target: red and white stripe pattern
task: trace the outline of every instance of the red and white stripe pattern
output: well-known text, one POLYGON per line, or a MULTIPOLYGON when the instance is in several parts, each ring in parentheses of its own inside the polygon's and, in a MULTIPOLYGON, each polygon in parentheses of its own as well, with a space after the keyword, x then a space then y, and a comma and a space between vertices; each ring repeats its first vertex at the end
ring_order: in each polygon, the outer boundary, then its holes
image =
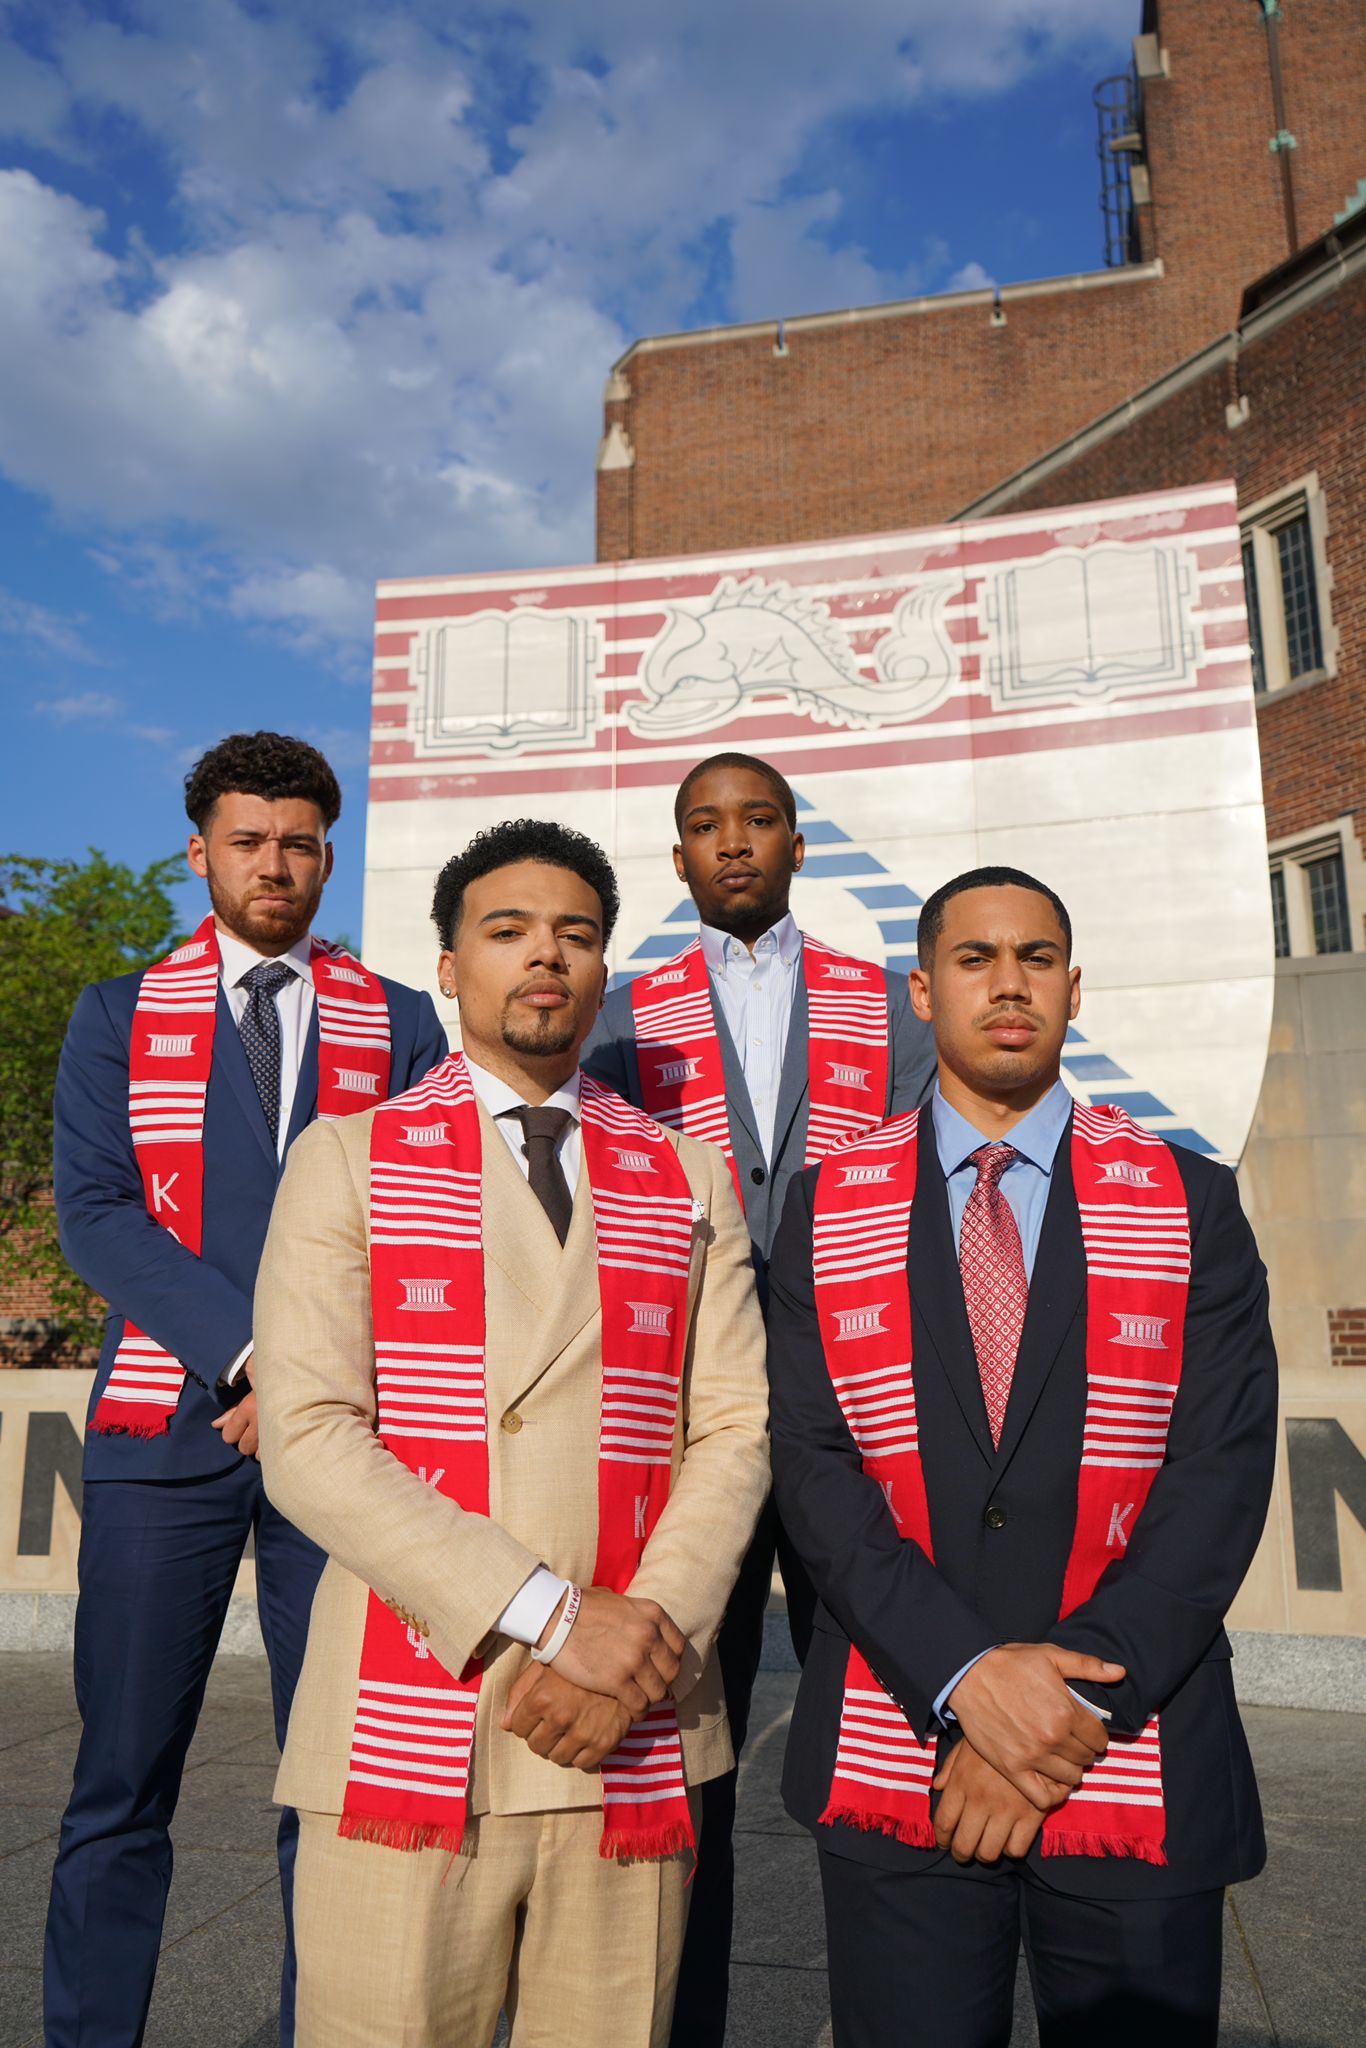
POLYGON ((681 1806, 686 1813, 686 1787, 677 1712, 671 1701, 665 1701, 652 1709, 634 1726, 620 1744, 601 1764, 605 1808, 625 1818, 630 1815, 632 1831, 649 1832, 661 1816, 681 1806))
POLYGON ((955 585, 941 614, 956 680, 945 699, 927 713, 882 726, 819 722, 786 693, 746 690, 725 725, 724 743, 773 761, 792 782, 837 770, 895 772, 910 766, 1062 752, 1121 738, 1146 741, 1247 729, 1254 724, 1237 505, 1232 485, 1221 482, 1135 498, 972 520, 941 528, 619 563, 385 581, 377 593, 370 792, 372 803, 475 800, 508 814, 526 799, 644 787, 671 790, 699 753, 698 733, 637 734, 627 714, 645 696, 641 672, 680 614, 692 614, 700 633, 726 582, 753 577, 819 605, 865 683, 879 686, 878 645, 897 628, 898 608, 930 579, 951 576, 955 585), (1190 587, 1188 622, 1194 645, 1168 686, 1100 691, 1083 701, 1063 668, 1054 691, 1003 702, 992 673, 1005 657, 1002 610, 1012 573, 1110 551, 1119 539, 1148 550, 1158 532, 1179 554, 1172 568, 1190 587), (469 618, 533 610, 550 622, 570 620, 598 649, 590 684, 594 709, 580 741, 537 741, 528 730, 507 750, 442 735, 439 755, 425 744, 422 654, 429 636, 469 618))
POLYGON ((349 1777, 353 1782, 416 1796, 435 1813, 462 1814, 467 1799, 477 1695, 465 1686, 428 1686, 372 1681, 361 1684, 352 1743, 349 1777))
POLYGON ((888 1108, 889 1020, 886 977, 879 968, 841 953, 803 934, 802 960, 808 1007, 808 1065, 809 1111, 805 1164, 816 1164, 837 1146, 880 1124, 888 1108))
MULTIPOLYGON (((411 1471, 473 1515, 490 1512, 482 1228, 482 1134, 464 1056, 454 1054, 415 1088, 380 1110, 372 1125, 370 1249, 380 1437, 411 1471)), ((682 1166, 663 1128, 584 1076, 580 1095, 584 1159, 597 1231, 603 1355, 598 1472, 598 1545, 593 1582, 625 1590, 669 1496, 686 1342, 688 1284, 695 1206, 682 1166)), ((400 1848, 458 1847, 465 1826, 470 1755, 483 1671, 476 1662, 457 1679, 442 1666, 419 1631, 372 1593, 361 1657, 358 1709, 340 1832, 400 1848)), ((676 1709, 665 1701, 604 1762, 604 1855, 660 1857, 692 1844, 676 1709)))
POLYGON ((321 942, 314 947, 314 986, 319 1018, 320 1060, 325 1059, 332 1080, 329 1094, 335 1097, 324 1110, 320 1091, 319 1117, 334 1117, 377 1105, 387 1095, 391 1052, 390 1017, 381 984, 341 949, 321 942))
POLYGON ((842 1703, 835 1771, 836 1780, 872 1787, 878 1792, 912 1796, 928 1805, 936 1765, 934 1746, 919 1743, 901 1710, 878 1685, 862 1686, 847 1682, 842 1703))
MULTIPOLYGON (((1072 1118, 1071 1165, 1083 1227, 1087 1264, 1087 1404, 1076 1523, 1059 1612, 1065 1616, 1089 1596, 1107 1564, 1123 1553, 1165 1454, 1172 1407, 1178 1390, 1189 1265, 1189 1223, 1183 1184, 1171 1149, 1115 1109, 1077 1111, 1072 1118)), ((816 1305, 827 1369, 865 1470, 881 1487, 902 1536, 934 1555, 916 1424, 906 1257, 917 1176, 918 1116, 914 1112, 825 1160, 817 1185, 812 1239, 816 1305), (875 1198, 860 1209, 863 1189, 875 1198)), ((934 1749, 920 1742, 855 1645, 848 1659, 835 1772, 823 1820, 888 1832, 918 1847, 934 1844, 930 1799, 934 1749)), ((1165 1863, 1160 1737, 1155 1717, 1137 1740, 1117 1739, 1041 1831, 1043 1855, 1114 1855, 1165 1863)))
MULTIPOLYGON (((1112 1733, 1106 1754, 1089 1767, 1081 1784, 1068 1796, 1067 1807, 1075 1821, 1080 1818, 1076 1810, 1091 1807, 1138 1809, 1147 1808, 1160 1815, 1163 1809, 1162 1764, 1158 1716, 1153 1714, 1137 1737, 1112 1733)), ((1043 1845, 1044 1854, 1050 1853, 1050 1846, 1046 1838, 1043 1845)), ((1052 1853, 1077 1853, 1054 1848, 1052 1853)))
MULTIPOLYGON (((205 1108, 212 1066, 221 962, 214 921, 209 915, 187 943, 144 972, 134 1012, 129 1050, 129 1124, 149 1213, 197 1257, 202 1252, 205 1108)), ((320 1023, 318 1114, 335 1117, 367 1106, 387 1093, 390 1061, 388 1008, 380 980, 339 948, 315 938, 311 950, 320 1023), (337 1036, 322 985, 329 973, 343 974, 358 996, 346 1009, 364 1013, 366 1039, 337 1036)), ((128 1318, 106 1383, 89 1426, 94 1432, 155 1436, 168 1430, 186 1380, 183 1364, 128 1318)))
MULTIPOLYGON (((808 1004, 808 1125, 806 1164, 816 1163, 837 1145, 878 1126, 886 1113, 889 1063, 886 978, 878 968, 840 953, 803 934, 802 969, 808 1004)), ((646 1109, 656 1120, 724 1151, 743 1207, 744 1197, 732 1151, 723 1066, 708 972, 700 943, 696 939, 664 967, 639 976, 631 987, 640 1086, 646 1109)))

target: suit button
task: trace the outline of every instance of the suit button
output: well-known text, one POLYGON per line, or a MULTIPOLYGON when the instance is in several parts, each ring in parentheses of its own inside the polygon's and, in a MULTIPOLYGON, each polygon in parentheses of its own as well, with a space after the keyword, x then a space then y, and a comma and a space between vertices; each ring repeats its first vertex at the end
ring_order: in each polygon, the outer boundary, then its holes
POLYGON ((756 1166, 751 1168, 750 1175, 752 1183, 758 1186, 764 1184, 766 1177, 765 1171, 762 1167, 756 1166))
POLYGON ((998 1505, 992 1505, 986 1511, 984 1518, 986 1526, 992 1530, 999 1530, 1006 1526, 1007 1518, 1006 1511, 998 1505))
POLYGON ((523 1426, 523 1420, 518 1411, 513 1409, 506 1412, 501 1419, 501 1427, 506 1433, 514 1435, 520 1431, 523 1426))

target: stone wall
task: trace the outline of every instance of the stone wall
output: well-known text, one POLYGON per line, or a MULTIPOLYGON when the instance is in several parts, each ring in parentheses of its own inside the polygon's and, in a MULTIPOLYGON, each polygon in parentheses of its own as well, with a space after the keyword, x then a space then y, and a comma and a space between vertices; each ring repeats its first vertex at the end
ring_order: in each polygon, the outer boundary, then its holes
POLYGON ((1366 1361, 1347 1333, 1366 1301, 1366 958, 1359 954, 1279 962, 1267 1078, 1239 1173, 1242 1196, 1268 1269, 1273 1321, 1281 1363, 1283 1416, 1275 1493, 1267 1533, 1231 1619, 1238 1628, 1318 1635, 1366 1634, 1366 1361))

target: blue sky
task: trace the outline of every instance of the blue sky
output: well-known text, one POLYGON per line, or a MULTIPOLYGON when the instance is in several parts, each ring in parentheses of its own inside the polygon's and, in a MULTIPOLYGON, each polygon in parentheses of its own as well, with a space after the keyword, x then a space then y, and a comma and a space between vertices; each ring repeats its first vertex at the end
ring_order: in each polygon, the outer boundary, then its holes
POLYGON ((446 0, 35 0, 0 0, 0 715, 3 719, 4 850, 65 856, 92 844, 139 865, 183 842, 180 784, 190 760, 224 731, 264 725, 302 733, 329 752, 347 795, 325 925, 360 935, 370 606, 375 578, 591 558, 593 465, 605 373, 635 335, 1099 267, 1102 251, 1091 86, 1126 63, 1139 0, 746 0, 531 0, 513 11, 446 0))

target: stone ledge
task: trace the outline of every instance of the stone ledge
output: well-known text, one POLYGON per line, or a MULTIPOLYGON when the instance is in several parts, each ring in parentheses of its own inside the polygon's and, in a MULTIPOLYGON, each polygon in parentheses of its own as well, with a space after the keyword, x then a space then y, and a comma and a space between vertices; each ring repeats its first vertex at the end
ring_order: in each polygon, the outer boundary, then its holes
MULTIPOLYGON (((1354 1712, 1366 1712, 1366 1639, 1353 1636, 1281 1635, 1237 1630, 1231 1634, 1236 1692, 1242 1704, 1354 1712)), ((0 1592, 0 1651, 58 1651, 71 1647, 77 1597, 73 1594, 10 1592, 0 1592)), ((262 1655, 263 1647, 254 1599, 233 1598, 218 1649, 220 1655, 262 1655)), ((775 1599, 766 1615, 761 1670, 795 1672, 798 1667, 788 1634, 783 1603, 775 1599)))
MULTIPOLYGON (((0 1651, 52 1652, 71 1649, 77 1595, 66 1593, 0 1591, 0 1651)), ((232 1598, 218 1649, 220 1655, 264 1655, 264 1650, 254 1598, 232 1598)))

